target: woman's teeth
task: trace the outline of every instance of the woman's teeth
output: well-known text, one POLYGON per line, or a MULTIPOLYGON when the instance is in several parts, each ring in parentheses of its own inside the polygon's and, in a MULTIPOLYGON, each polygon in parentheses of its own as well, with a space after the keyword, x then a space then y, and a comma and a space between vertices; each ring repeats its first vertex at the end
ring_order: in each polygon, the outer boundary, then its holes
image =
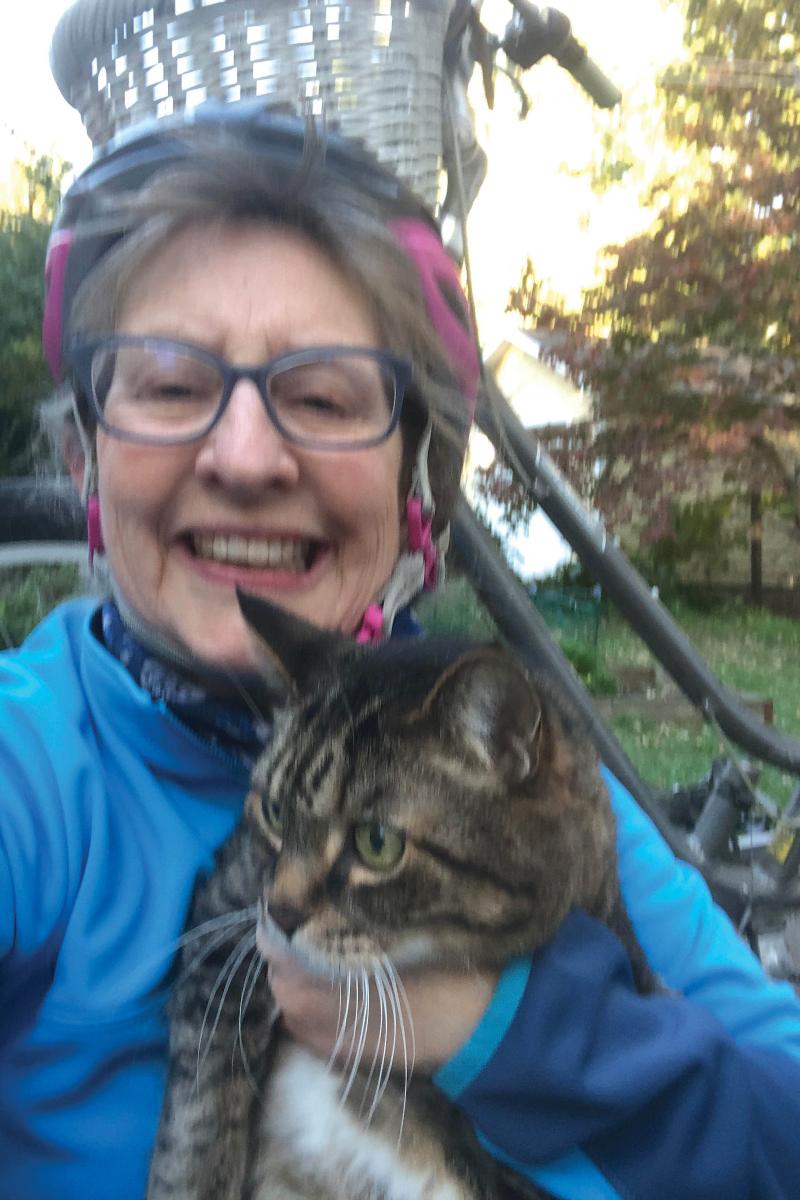
POLYGON ((275 568, 305 571, 312 545, 308 540, 288 539, 263 539, 217 535, 193 535, 194 552, 200 557, 219 562, 259 568, 275 568))

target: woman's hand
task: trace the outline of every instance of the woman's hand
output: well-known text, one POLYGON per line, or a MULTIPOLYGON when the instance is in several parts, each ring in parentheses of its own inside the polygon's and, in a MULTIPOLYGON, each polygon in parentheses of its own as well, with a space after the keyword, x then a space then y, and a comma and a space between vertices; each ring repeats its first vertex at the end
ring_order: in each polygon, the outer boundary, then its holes
MULTIPOLYGON (((431 1074, 452 1056, 472 1033, 491 999, 497 980, 493 973, 463 973, 429 968, 402 976, 413 1026, 416 1068, 431 1074)), ((271 958, 269 969, 270 986, 283 1015, 284 1025, 293 1038, 323 1057, 329 1057, 337 1044, 338 1028, 341 1015, 339 985, 305 972, 292 958, 281 956, 271 958)), ((378 1045, 380 1030, 380 1004, 373 990, 369 1023, 362 1061, 371 1062, 378 1045)), ((353 1024, 351 1019, 345 1036, 339 1040, 338 1058, 343 1062, 352 1044, 353 1024)), ((402 1056, 395 1054, 395 1068, 403 1069, 402 1056)), ((407 1038, 409 1021, 406 1015, 407 1038)))

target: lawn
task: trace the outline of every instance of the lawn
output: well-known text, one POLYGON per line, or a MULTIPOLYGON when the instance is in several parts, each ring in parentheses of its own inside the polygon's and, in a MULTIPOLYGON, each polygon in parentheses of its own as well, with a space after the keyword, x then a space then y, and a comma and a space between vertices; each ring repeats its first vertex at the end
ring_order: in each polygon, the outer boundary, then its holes
MULTIPOLYGON (((800 621, 738 606, 728 606, 704 614, 682 605, 673 614, 719 678, 735 691, 769 698, 773 701, 775 727, 800 738, 800 621)), ((691 781, 703 774, 712 758, 728 750, 714 731, 693 721, 665 722, 648 721, 636 716, 618 716, 611 721, 620 741, 645 778, 660 787, 691 781)), ((608 669, 624 664, 648 664, 654 661, 647 650, 620 618, 611 614, 601 624, 600 649, 608 669)), ((797 782, 779 772, 765 769, 760 786, 779 799, 786 799, 797 782)))
POLYGON ((0 571, 0 650, 19 644, 34 625, 61 600, 81 592, 83 588, 80 573, 76 566, 62 565, 5 568, 0 571))
MULTIPOLYGON (((733 605, 702 613, 684 604, 673 609, 673 615, 720 679, 734 690, 773 700, 775 726, 800 738, 800 621, 733 605)), ((658 789, 669 789, 676 783, 693 783, 706 774, 713 759, 729 752, 719 735, 695 716, 667 722, 646 719, 639 715, 618 715, 608 719, 623 746, 642 776, 658 789)), ((658 691, 667 686, 667 675, 619 615, 604 608, 596 650, 561 634, 564 648, 592 691, 605 693, 619 666, 656 666, 658 691)), ((438 631, 476 630, 479 636, 493 636, 493 625, 462 578, 450 582, 442 595, 422 602, 421 611, 427 627, 438 631)), ((765 769, 759 785, 777 799, 785 802, 798 781, 773 769, 765 769)))
MULTIPOLYGON (((673 614, 721 680, 736 690, 772 699, 777 727, 800 738, 800 622, 732 605, 706 614, 682 605, 673 614)), ((639 715, 616 715, 610 722, 629 756, 645 778, 659 789, 698 780, 708 769, 714 757, 728 752, 718 735, 695 718, 667 721, 648 720, 639 715)), ((0 571, 0 646, 14 645, 59 599, 80 590, 79 573, 72 567, 36 568, 0 571)), ((582 644, 561 630, 566 650, 591 689, 606 693, 618 667, 654 664, 651 655, 626 624, 612 612, 603 611, 597 647, 582 644)), ((425 599, 420 606, 420 615, 430 632, 469 632, 484 639, 496 637, 495 626, 464 579, 455 578, 440 594, 425 599)), ((777 799, 786 800, 797 782, 770 768, 763 773, 760 785, 777 799)), ((664 672, 658 669, 658 687, 665 679, 664 672)))

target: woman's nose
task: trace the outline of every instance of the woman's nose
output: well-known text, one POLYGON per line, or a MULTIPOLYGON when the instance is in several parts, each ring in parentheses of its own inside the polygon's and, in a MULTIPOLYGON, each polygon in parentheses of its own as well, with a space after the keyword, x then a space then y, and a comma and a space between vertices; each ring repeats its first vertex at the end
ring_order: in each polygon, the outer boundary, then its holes
POLYGON ((218 481, 228 487, 253 490, 277 484, 289 485, 296 481, 298 474, 298 461, 292 445, 285 440, 272 421, 257 387, 251 380, 241 379, 235 386, 221 418, 204 440, 197 459, 197 469, 202 474, 216 476, 218 481))

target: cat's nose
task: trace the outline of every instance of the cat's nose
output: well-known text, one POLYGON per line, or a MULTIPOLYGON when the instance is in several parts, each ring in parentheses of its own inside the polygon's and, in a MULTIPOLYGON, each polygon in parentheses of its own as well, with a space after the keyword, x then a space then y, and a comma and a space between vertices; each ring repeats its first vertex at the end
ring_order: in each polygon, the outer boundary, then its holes
POLYGON ((289 902, 271 901, 267 907, 268 914, 271 919, 290 940, 299 927, 307 918, 307 912, 302 908, 289 902))

